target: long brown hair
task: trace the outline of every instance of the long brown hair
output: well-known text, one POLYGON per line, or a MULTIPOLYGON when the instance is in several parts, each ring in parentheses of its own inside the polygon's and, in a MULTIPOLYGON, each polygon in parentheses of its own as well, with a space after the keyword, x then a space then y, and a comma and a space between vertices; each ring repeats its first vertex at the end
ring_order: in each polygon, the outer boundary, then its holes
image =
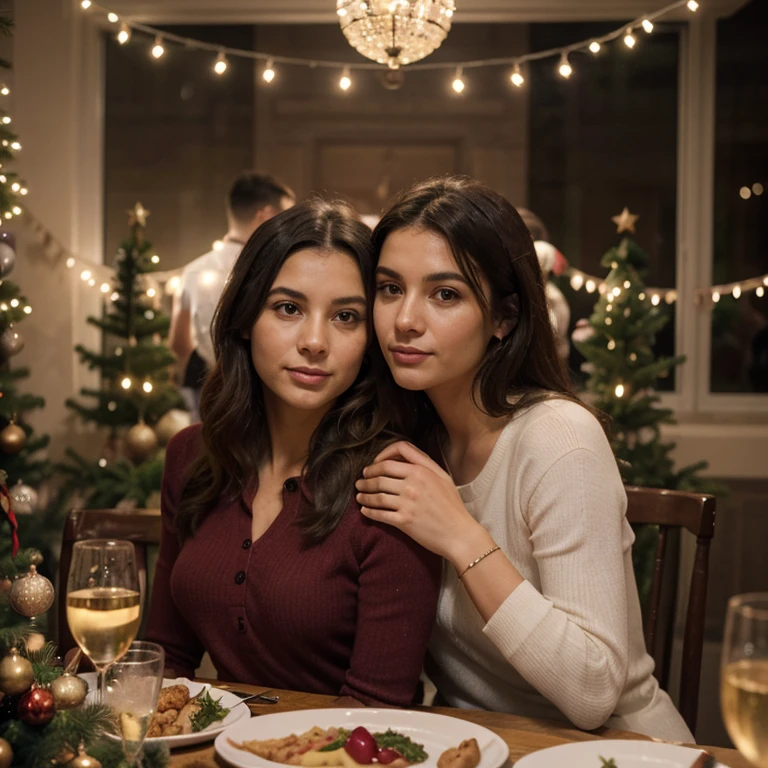
MULTIPOLYGON (((478 408, 494 417, 513 415, 537 402, 555 397, 568 399, 583 405, 572 393, 568 375, 557 351, 555 336, 548 312, 543 279, 531 236, 517 210, 502 196, 483 184, 468 177, 451 175, 423 181, 400 193, 378 223, 372 237, 377 261, 387 236, 399 230, 417 227, 443 236, 480 305, 496 319, 509 319, 514 326, 502 340, 492 339, 474 380, 473 397, 478 408), (490 302, 483 289, 480 277, 484 277, 491 288, 490 302)), ((443 426, 425 393, 400 391, 390 374, 382 379, 382 398, 392 403, 395 414, 394 424, 405 431, 434 456, 437 438, 443 426)))
POLYGON ((283 264, 293 253, 306 248, 341 251, 350 255, 359 266, 368 302, 367 323, 370 347, 355 383, 340 397, 318 425, 311 439, 304 474, 312 499, 298 521, 309 541, 319 541, 335 528, 348 507, 362 469, 390 439, 385 429, 386 420, 378 409, 371 359, 376 353, 372 330, 373 266, 370 232, 348 204, 312 198, 266 221, 253 233, 235 264, 216 311, 212 331, 216 363, 205 382, 201 396, 202 434, 203 452, 193 466, 181 498, 176 527, 182 539, 192 536, 202 521, 223 497, 236 497, 258 481, 258 467, 271 451, 262 385, 252 363, 250 341, 242 336, 250 331, 265 306, 267 296, 283 264))

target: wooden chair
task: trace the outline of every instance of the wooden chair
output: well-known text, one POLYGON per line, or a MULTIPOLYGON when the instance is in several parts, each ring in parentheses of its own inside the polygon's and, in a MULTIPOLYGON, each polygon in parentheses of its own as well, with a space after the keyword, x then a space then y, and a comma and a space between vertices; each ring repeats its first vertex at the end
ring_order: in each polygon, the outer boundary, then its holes
POLYGON ((124 510, 114 509, 88 510, 71 510, 65 523, 58 572, 58 603, 57 610, 58 632, 58 646, 62 655, 75 645, 66 620, 66 589, 72 558, 73 546, 76 541, 88 539, 113 539, 128 540, 134 543, 141 596, 143 623, 146 617, 144 609, 149 588, 148 569, 149 549, 159 546, 161 535, 161 521, 160 510, 146 509, 124 510))
POLYGON ((631 524, 653 524, 659 526, 659 532, 650 602, 644 621, 645 645, 656 663, 656 674, 662 688, 668 688, 670 660, 675 620, 678 563, 677 548, 669 545, 671 534, 684 528, 696 535, 696 549, 685 621, 679 702, 679 711, 693 733, 696 725, 702 655, 710 544, 714 534, 716 499, 711 495, 661 489, 627 486, 628 505, 627 518, 631 524))

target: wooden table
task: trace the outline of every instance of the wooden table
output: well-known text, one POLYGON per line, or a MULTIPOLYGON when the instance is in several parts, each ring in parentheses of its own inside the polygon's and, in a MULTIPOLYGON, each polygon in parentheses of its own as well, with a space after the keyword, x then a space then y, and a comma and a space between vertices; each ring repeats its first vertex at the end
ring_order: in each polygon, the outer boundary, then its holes
MULTIPOLYGON (((601 728, 588 733, 554 722, 495 712, 436 707, 429 707, 422 710, 442 714, 473 722, 486 727, 498 734, 509 745, 511 765, 524 756, 540 749, 570 742, 612 738, 642 740, 647 737, 608 728, 601 728)), ((270 689, 240 684, 230 686, 211 680, 206 680, 215 686, 224 688, 229 687, 255 693, 268 691, 280 696, 279 704, 248 703, 252 713, 256 715, 298 710, 341 706, 348 707, 349 703, 331 696, 270 689)), ((173 751, 170 762, 171 768, 216 768, 229 765, 216 755, 212 743, 173 751)), ((722 763, 730 768, 753 768, 736 750, 712 747, 708 748, 722 763)))

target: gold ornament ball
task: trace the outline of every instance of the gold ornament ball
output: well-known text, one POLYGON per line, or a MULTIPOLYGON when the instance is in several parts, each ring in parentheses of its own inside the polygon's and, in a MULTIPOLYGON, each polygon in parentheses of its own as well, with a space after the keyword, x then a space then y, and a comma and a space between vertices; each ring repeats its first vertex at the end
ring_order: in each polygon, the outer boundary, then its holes
POLYGON ((154 430, 161 445, 166 445, 174 435, 183 429, 189 426, 191 422, 191 418, 188 412, 177 409, 171 409, 163 415, 157 423, 154 430))
POLYGON ((51 685, 51 691, 53 695, 55 704, 57 710, 63 710, 72 709, 80 706, 84 702, 87 692, 87 683, 81 678, 71 674, 65 673, 53 681, 51 685))
POLYGON ((17 648, 12 648, 7 656, 0 660, 0 690, 6 695, 12 696, 23 693, 29 689, 35 679, 32 665, 29 660, 19 655, 17 648))
POLYGON ((33 632, 26 638, 25 643, 26 649, 28 653, 39 651, 45 646, 46 641, 44 635, 37 632, 33 632))
POLYGON ((0 580, 0 595, 5 596, 9 594, 12 587, 13 582, 7 578, 3 578, 5 579, 0 580))
POLYGON ((136 464, 140 463, 149 457, 157 447, 158 443, 158 439, 155 433, 149 426, 141 422, 132 427, 127 433, 125 437, 125 453, 136 464))
POLYGON ((25 617, 30 618, 43 614, 50 608, 54 601, 54 589, 50 580, 38 573, 35 565, 31 565, 28 573, 14 582, 9 597, 9 602, 14 611, 25 617))
POLYGON ((27 439, 26 434, 23 429, 14 423, 9 423, 0 433, 0 447, 5 453, 13 455, 18 453, 24 448, 27 439))
POLYGON ((0 768, 11 768, 13 761, 13 751, 9 742, 2 738, 0 738, 0 768))
POLYGON ((32 514, 37 507, 38 497, 37 491, 19 480, 10 490, 10 494, 13 501, 13 509, 16 514, 32 514))
POLYGON ((9 358, 21 352, 25 345, 25 341, 19 332, 11 325, 0 335, 0 355, 9 358))
POLYGON ((103 768, 100 762, 94 758, 90 757, 85 751, 83 745, 81 744, 78 751, 78 755, 67 764, 67 768, 103 768))

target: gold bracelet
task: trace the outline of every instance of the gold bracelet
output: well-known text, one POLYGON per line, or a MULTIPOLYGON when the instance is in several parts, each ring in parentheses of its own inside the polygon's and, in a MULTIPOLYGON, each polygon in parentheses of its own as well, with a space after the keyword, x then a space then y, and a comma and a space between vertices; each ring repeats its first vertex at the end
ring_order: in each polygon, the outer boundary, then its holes
POLYGON ((459 574, 458 578, 462 579, 465 574, 484 559, 501 548, 497 545, 492 548, 481 555, 473 561, 459 574))

